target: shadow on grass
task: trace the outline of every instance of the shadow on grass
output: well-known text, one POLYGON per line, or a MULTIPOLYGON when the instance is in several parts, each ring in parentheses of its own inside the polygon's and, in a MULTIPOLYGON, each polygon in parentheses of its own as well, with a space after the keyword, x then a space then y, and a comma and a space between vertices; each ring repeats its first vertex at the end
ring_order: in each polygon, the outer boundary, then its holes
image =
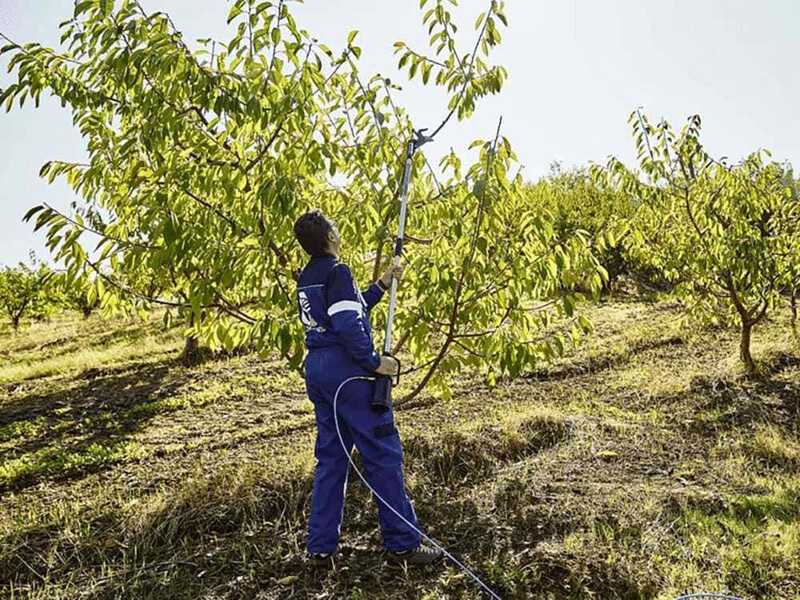
POLYGON ((673 336, 667 338, 637 341, 621 352, 615 352, 594 357, 589 357, 582 361, 571 363, 555 369, 538 370, 524 377, 530 380, 556 382, 613 369, 628 364, 640 354, 645 352, 684 345, 684 340, 678 336, 673 336))
MULTIPOLYGON (((87 598, 195 599, 200 597, 281 599, 288 598, 367 598, 479 597, 473 582, 440 565, 421 570, 390 566, 381 552, 376 503, 360 481, 353 481, 348 490, 340 560, 333 571, 316 570, 304 559, 305 527, 312 475, 307 466, 289 467, 279 463, 251 465, 201 475, 145 500, 132 515, 120 512, 83 520, 79 534, 65 534, 62 528, 46 526, 17 533, 14 540, 0 540, 0 546, 9 549, 0 563, 0 578, 6 576, 18 586, 28 586, 49 592, 46 581, 70 581, 87 598)), ((605 598, 644 597, 626 574, 605 564, 600 558, 576 575, 580 562, 576 557, 536 554, 535 543, 560 538, 582 524, 578 517, 548 510, 554 504, 548 494, 533 503, 531 481, 520 479, 489 502, 473 485, 483 485, 487 476, 508 462, 549 448, 567 436, 566 423, 533 418, 512 431, 474 431, 475 440, 453 437, 445 449, 419 443, 409 451, 418 478, 412 494, 422 527, 472 569, 504 598, 528 598, 545 591, 557 597, 579 597, 583 589, 605 598), (469 455, 463 464, 454 460, 460 446, 479 439, 489 455, 481 466, 477 453, 469 455), (536 509, 521 513, 527 503, 536 509)))
MULTIPOLYGON (((157 564, 164 560, 179 560, 196 566, 190 569, 179 565, 168 572, 152 572, 139 579, 136 591, 141 597, 162 598, 194 598, 215 590, 239 598, 347 598, 359 590, 367 597, 394 598, 418 598, 442 585, 436 580, 443 566, 408 570, 390 564, 381 550, 376 508, 371 496, 355 481, 348 492, 340 556, 333 570, 321 570, 312 566, 304 557, 306 507, 309 501, 310 477, 284 489, 276 484, 265 486, 280 494, 281 502, 271 502, 265 488, 255 495, 266 500, 252 505, 249 500, 236 507, 208 507, 213 511, 225 512, 230 518, 200 522, 181 519, 181 527, 173 528, 170 524, 176 517, 169 511, 161 512, 145 531, 148 561, 157 564)), ((431 495, 420 493, 416 502, 423 527, 432 532, 457 556, 481 572, 482 554, 491 555, 494 539, 491 519, 472 500, 435 492, 431 495)), ((446 585, 448 592, 467 597, 473 589, 469 581, 459 578, 446 585)), ((106 591, 108 598, 128 586, 129 582, 117 581, 110 584, 106 591)))
MULTIPOLYGON (((141 598, 192 598, 213 592, 224 597, 249 598, 410 598, 440 597, 457 598, 480 597, 476 585, 447 563, 420 569, 406 569, 389 563, 381 550, 376 510, 372 497, 356 482, 348 493, 340 556, 332 570, 319 570, 304 560, 305 510, 310 490, 305 486, 286 510, 255 514, 239 509, 225 512, 246 517, 218 523, 215 527, 197 524, 178 530, 163 526, 166 513, 161 513, 159 530, 173 534, 159 539, 150 552, 141 553, 149 565, 162 565, 173 561, 171 569, 142 570, 132 589, 129 577, 107 582, 103 597, 113 597, 123 590, 135 590, 141 598), (442 576, 443 569, 450 568, 450 575, 442 576)), ((591 590, 601 598, 643 598, 643 590, 630 580, 630 575, 605 564, 601 558, 577 575, 573 570, 579 563, 573 556, 538 557, 534 563, 520 564, 520 552, 530 552, 535 538, 547 539, 555 532, 547 531, 535 535, 509 536, 509 524, 525 527, 514 520, 500 524, 495 514, 469 495, 456 495, 447 489, 429 488, 415 490, 415 503, 421 526, 504 598, 525 598, 546 591, 560 597, 580 597, 580 590, 591 590)))
POLYGON ((742 378, 737 380, 701 377, 694 378, 686 392, 666 399, 671 402, 691 403, 698 409, 713 417, 709 419, 700 419, 697 424, 701 427, 711 424, 715 427, 732 428, 739 428, 768 423, 787 429, 793 429, 800 414, 800 383, 778 379, 774 377, 786 370, 800 366, 800 357, 786 354, 779 354, 768 361, 764 366, 760 375, 742 378))
POLYGON ((7 467, 0 482, 0 492, 22 489, 36 483, 44 477, 51 479, 63 478, 103 469, 117 460, 120 451, 132 433, 141 429, 158 411, 147 410, 148 405, 174 395, 186 378, 168 377, 176 364, 171 361, 163 363, 139 363, 106 369, 91 369, 80 375, 70 387, 42 393, 21 394, 0 406, 0 430, 14 442, 15 432, 20 432, 18 441, 10 448, 0 451, 0 459, 7 467), (14 463, 18 468, 12 471, 14 463))

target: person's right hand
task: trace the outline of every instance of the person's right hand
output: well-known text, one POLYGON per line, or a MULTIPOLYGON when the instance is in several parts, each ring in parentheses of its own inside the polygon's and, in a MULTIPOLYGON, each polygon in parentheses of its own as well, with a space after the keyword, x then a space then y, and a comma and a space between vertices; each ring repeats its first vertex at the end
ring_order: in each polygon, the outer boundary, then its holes
POLYGON ((392 281, 395 278, 398 282, 402 279, 405 269, 405 265, 398 263, 399 264, 391 263, 385 271, 380 280, 383 285, 387 289, 391 287, 392 281))
POLYGON ((381 375, 394 376, 398 374, 399 370, 399 362, 394 358, 390 356, 381 356, 380 360, 381 360, 380 364, 375 372, 381 375))

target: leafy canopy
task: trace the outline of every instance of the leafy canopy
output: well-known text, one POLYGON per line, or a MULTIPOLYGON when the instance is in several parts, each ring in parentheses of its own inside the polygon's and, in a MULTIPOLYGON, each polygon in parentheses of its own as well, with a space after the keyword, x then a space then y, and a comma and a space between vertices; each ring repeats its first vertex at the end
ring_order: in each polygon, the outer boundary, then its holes
POLYGON ((736 165, 714 158, 707 153, 700 140, 701 121, 698 115, 691 117, 679 133, 664 122, 654 125, 638 111, 630 115, 639 158, 639 170, 631 171, 614 158, 603 172, 640 203, 633 223, 632 248, 662 270, 676 285, 675 292, 688 308, 690 315, 715 323, 736 323, 743 328, 742 360, 752 369, 752 360, 749 355, 749 331, 780 301, 782 292, 796 284, 800 249, 800 198, 792 172, 786 165, 770 162, 767 152, 755 152, 736 165))
MULTIPOLYGON (((229 41, 199 40, 200 50, 192 50, 166 13, 146 13, 136 0, 78 2, 71 18, 62 24, 61 50, 34 44, 4 46, 18 80, 0 93, 7 108, 48 92, 69 108, 84 138, 90 160, 86 164, 53 161, 41 168, 43 178, 64 177, 83 200, 74 214, 63 214, 48 206, 34 207, 26 216, 47 232, 49 246, 75 280, 92 271, 105 310, 162 305, 191 324, 187 334, 228 349, 245 343, 280 352, 297 367, 304 347, 295 314, 292 273, 305 261, 290 231, 298 213, 319 206, 337 220, 346 244, 344 256, 360 279, 373 275, 390 250, 402 153, 413 124, 394 98, 398 85, 385 76, 366 76, 360 71, 357 32, 349 34, 346 47, 335 51, 298 25, 287 1, 232 1, 228 19, 234 33, 229 41), (84 245, 92 235, 100 238, 95 249, 84 245)), ((584 235, 562 240, 555 238, 549 215, 523 204, 518 178, 508 176, 516 159, 507 139, 475 142, 482 156, 466 169, 455 153, 443 158, 438 176, 422 153, 416 157, 408 231, 418 242, 407 251, 411 275, 403 293, 405 340, 418 366, 445 373, 472 363, 514 373, 536 358, 550 356, 563 348, 564 339, 530 335, 547 323, 547 314, 528 310, 539 299, 570 314, 577 299, 563 283, 582 278, 595 283, 599 278, 584 235)), ((481 97, 501 91, 507 72, 490 60, 506 22, 503 1, 491 0, 475 22, 475 42, 465 51, 458 47, 449 0, 421 0, 422 19, 430 34, 428 53, 396 43, 400 69, 449 94, 444 120, 431 133, 440 133, 452 118, 468 119, 481 97)))

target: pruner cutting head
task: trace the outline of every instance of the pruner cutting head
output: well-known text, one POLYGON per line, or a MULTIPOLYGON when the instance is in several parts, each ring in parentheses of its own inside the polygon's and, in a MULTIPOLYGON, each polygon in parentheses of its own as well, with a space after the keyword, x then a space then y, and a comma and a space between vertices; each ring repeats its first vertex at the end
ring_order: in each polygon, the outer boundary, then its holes
POLYGON ((433 141, 433 136, 429 137, 425 135, 427 128, 422 128, 414 131, 413 143, 416 150, 426 143, 433 141))

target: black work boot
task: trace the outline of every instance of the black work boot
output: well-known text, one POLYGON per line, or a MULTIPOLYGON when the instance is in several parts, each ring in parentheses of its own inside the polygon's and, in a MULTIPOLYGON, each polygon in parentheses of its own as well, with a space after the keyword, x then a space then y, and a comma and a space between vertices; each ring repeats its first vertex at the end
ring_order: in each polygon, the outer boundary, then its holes
POLYGON ((442 551, 437 548, 433 548, 422 543, 415 548, 402 551, 392 551, 388 552, 390 559, 397 562, 401 562, 410 565, 426 565, 431 564, 441 559, 443 555, 442 551))
POLYGON ((320 568, 329 568, 333 566, 334 560, 334 553, 308 553, 308 559, 312 564, 314 566, 320 568))

